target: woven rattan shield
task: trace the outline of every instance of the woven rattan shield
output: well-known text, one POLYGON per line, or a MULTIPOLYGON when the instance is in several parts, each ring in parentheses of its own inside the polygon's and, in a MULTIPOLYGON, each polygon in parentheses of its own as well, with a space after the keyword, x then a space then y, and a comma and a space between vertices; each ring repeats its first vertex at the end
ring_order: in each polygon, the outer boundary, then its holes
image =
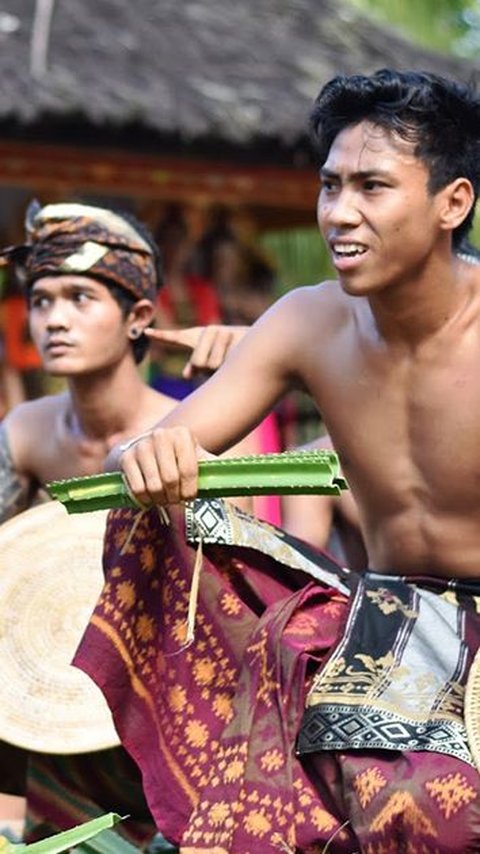
POLYGON ((0 705, 0 739, 29 750, 62 754, 87 752, 114 746, 119 742, 107 705, 100 691, 87 675, 71 665, 71 661, 103 585, 101 560, 106 517, 104 511, 70 517, 59 502, 47 502, 24 512, 0 526, 0 658, 2 670, 2 695, 0 705))

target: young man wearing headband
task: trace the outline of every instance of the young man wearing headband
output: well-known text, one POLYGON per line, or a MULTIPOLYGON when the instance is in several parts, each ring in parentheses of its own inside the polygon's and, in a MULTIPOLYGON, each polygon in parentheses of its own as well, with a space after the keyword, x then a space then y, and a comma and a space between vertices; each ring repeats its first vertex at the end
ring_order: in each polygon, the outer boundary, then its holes
MULTIPOLYGON (((154 317, 156 297, 161 275, 157 248, 142 224, 110 210, 82 204, 53 204, 42 207, 33 202, 26 215, 27 243, 4 251, 3 256, 20 266, 27 291, 31 335, 41 355, 44 368, 50 375, 65 378, 66 391, 20 404, 9 413, 0 426, 0 522, 29 507, 37 491, 49 480, 100 472, 109 449, 118 441, 123 442, 148 428, 172 409, 176 402, 145 385, 137 368, 148 349, 148 341, 143 333, 154 317)), ((138 844, 148 841, 156 831, 143 797, 140 778, 135 766, 120 747, 103 752, 62 757, 37 754, 29 757, 27 826, 30 838, 45 836, 112 809, 132 818, 121 828, 138 844)))
MULTIPOLYGON (((66 379, 67 389, 63 393, 25 402, 12 410, 0 426, 0 523, 27 508, 47 481, 98 473, 109 451, 118 442, 125 443, 140 432, 145 432, 178 403, 146 385, 137 368, 149 349, 148 328, 154 317, 158 289, 161 283, 160 261, 157 247, 147 229, 131 216, 94 206, 69 203, 52 204, 41 207, 33 201, 26 214, 27 243, 3 251, 4 259, 17 265, 27 291, 30 331, 48 374, 66 379)), ((137 843, 146 843, 156 831, 144 799, 138 771, 121 747, 107 751, 75 756, 52 756, 37 754, 29 758, 27 813, 28 838, 48 835, 112 808, 131 819, 120 828, 137 843), (54 796, 55 785, 66 793, 59 801, 54 796)), ((232 448, 233 453, 248 453, 248 443, 232 448)), ((251 503, 237 500, 247 510, 251 503)))

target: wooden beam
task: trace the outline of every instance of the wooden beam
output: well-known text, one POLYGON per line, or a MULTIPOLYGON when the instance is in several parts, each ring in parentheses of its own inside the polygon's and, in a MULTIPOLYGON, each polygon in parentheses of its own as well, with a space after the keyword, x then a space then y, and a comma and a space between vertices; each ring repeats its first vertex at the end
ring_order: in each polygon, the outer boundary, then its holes
POLYGON ((92 192, 188 203, 202 208, 216 203, 228 205, 296 211, 300 214, 313 213, 317 192, 317 177, 314 169, 241 165, 228 162, 156 156, 100 149, 76 149, 72 146, 59 146, 0 140, 0 184, 25 187, 57 196, 86 192, 92 192))

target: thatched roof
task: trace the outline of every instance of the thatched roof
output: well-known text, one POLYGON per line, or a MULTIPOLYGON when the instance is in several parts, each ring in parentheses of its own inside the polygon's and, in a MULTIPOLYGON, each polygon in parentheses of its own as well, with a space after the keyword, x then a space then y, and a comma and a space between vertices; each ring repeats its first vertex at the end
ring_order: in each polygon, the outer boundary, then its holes
POLYGON ((370 71, 385 65, 433 70, 466 79, 473 66, 452 57, 443 57, 418 49, 392 31, 373 24, 342 0, 35 0, 0 0, 0 134, 28 133, 29 128, 43 128, 43 134, 66 126, 119 134, 133 128, 154 136, 175 138, 183 145, 211 139, 221 144, 244 146, 274 139, 290 150, 303 135, 309 108, 322 83, 338 72, 370 71), (51 21, 44 15, 52 5, 51 21))

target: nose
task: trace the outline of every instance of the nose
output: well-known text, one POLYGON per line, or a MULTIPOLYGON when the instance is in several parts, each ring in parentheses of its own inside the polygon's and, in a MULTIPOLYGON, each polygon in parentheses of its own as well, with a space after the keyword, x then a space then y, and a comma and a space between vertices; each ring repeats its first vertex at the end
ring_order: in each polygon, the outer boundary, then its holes
POLYGON ((342 229, 354 227, 360 224, 362 217, 358 202, 358 196, 352 188, 344 187, 338 189, 336 192, 328 194, 320 193, 317 210, 317 214, 320 227, 326 226, 342 229))
POLYGON ((68 308, 65 301, 56 299, 50 305, 46 322, 46 327, 49 332, 57 329, 65 329, 69 327, 68 308))

